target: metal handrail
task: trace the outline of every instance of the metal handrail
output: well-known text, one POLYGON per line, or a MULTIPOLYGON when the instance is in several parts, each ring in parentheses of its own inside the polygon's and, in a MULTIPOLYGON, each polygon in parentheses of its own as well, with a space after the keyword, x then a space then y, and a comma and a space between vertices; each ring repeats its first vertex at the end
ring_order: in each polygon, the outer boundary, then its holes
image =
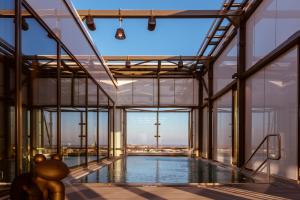
POLYGON ((281 138, 280 134, 270 134, 264 137, 264 138, 251 155, 250 157, 241 168, 241 170, 245 169, 247 165, 248 165, 251 160, 256 154, 263 144, 267 141, 267 156, 265 160, 256 168, 252 174, 253 177, 262 167, 263 166, 267 163, 268 163, 268 178, 270 183, 270 163, 267 161, 272 160, 280 160, 281 158, 281 138), (275 137, 277 138, 278 146, 278 153, 276 157, 271 157, 269 153, 269 138, 271 137, 275 137))

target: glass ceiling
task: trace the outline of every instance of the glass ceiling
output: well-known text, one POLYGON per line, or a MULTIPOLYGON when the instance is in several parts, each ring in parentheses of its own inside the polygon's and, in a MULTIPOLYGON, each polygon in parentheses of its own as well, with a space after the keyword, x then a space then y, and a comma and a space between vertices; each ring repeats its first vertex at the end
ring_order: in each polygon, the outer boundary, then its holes
MULTIPOLYGON (((172 55, 176 56, 180 55, 185 56, 191 56, 196 55, 214 19, 157 19, 157 25, 155 30, 151 32, 147 30, 147 19, 123 19, 122 27, 124 28, 127 37, 124 41, 114 39, 115 31, 119 26, 118 19, 95 19, 96 31, 89 31, 102 56, 112 56, 116 55, 120 56, 135 55, 172 55)), ((95 9, 104 10, 149 10, 153 9, 158 10, 219 10, 223 4, 224 0, 166 0, 113 0, 84 0, 72 0, 75 7, 79 10, 95 9)))

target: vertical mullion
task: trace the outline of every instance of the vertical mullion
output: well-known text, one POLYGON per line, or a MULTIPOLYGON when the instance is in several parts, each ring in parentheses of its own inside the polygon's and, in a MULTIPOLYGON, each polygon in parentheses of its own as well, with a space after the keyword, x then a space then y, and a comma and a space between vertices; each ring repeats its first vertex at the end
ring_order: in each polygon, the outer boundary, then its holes
POLYGON ((57 123, 57 154, 61 155, 61 46, 59 42, 57 44, 57 123))
POLYGON ((213 91, 213 63, 210 63, 208 67, 208 113, 209 111, 208 116, 208 159, 213 159, 213 120, 213 103, 212 99, 213 91))
POLYGON ((113 153, 113 157, 115 157, 115 103, 113 104, 113 108, 112 119, 113 117, 112 126, 112 138, 113 146, 112 144, 113 153))
POLYGON ((88 75, 86 75, 85 82, 85 164, 87 167, 88 163, 88 75))
POLYGON ((298 43, 297 56, 297 62, 298 60, 297 66, 298 64, 297 73, 297 92, 298 102, 297 115, 298 119, 297 119, 298 139, 298 150, 297 154, 298 158, 298 168, 297 172, 298 176, 298 181, 300 181, 300 125, 299 127, 300 121, 300 83, 299 79, 300 75, 300 42, 298 43))
POLYGON ((96 119, 97 120, 96 127, 97 125, 96 130, 96 135, 97 133, 96 137, 96 141, 97 139, 96 144, 96 148, 97 154, 96 152, 97 158, 97 162, 99 162, 99 89, 97 86, 97 105, 96 112, 97 112, 96 119))
POLYGON ((107 101, 108 105, 107 109, 108 119, 107 126, 108 126, 107 130, 108 138, 108 150, 107 154, 108 158, 112 157, 110 156, 111 142, 111 126, 110 119, 111 121, 110 106, 110 101, 108 97, 108 103, 107 101))

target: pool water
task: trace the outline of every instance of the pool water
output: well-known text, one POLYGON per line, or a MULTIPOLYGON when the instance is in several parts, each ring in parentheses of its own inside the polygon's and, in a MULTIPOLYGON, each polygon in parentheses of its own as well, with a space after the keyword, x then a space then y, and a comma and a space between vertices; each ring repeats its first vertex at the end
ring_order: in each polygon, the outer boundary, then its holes
POLYGON ((250 178, 248 178, 239 172, 228 167, 220 166, 204 160, 185 157, 175 157, 153 156, 129 156, 122 159, 116 160, 113 164, 106 166, 95 172, 81 179, 81 182, 98 183, 129 183, 138 184, 136 183, 145 184, 176 184, 199 183, 235 183, 252 182, 250 178))

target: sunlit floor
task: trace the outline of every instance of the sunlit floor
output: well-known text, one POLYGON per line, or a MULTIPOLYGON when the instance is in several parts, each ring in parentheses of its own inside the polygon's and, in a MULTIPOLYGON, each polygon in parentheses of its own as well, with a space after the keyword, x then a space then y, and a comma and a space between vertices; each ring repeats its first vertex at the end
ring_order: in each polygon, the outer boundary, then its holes
POLYGON ((157 200, 172 199, 193 199, 238 200, 281 200, 285 199, 300 200, 300 189, 297 185, 267 184, 241 184, 222 186, 187 186, 169 187, 161 186, 155 187, 151 186, 137 187, 106 186, 102 186, 95 184, 84 184, 67 187, 66 194, 66 200, 80 200, 89 199, 94 200, 99 199, 114 200, 129 199, 133 200, 144 199, 153 199, 157 200))

